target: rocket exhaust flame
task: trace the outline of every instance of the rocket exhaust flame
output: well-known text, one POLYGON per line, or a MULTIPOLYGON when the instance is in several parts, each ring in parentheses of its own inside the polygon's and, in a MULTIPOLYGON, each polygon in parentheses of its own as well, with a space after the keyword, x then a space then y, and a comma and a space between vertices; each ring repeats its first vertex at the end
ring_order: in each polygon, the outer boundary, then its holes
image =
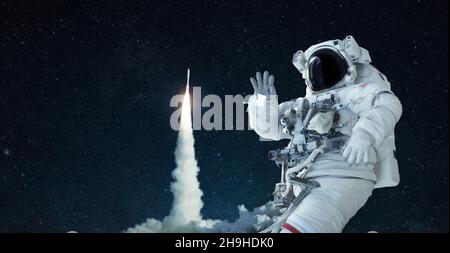
POLYGON ((188 68, 187 73, 187 81, 185 94, 183 99, 181 116, 180 123, 180 133, 182 130, 189 131, 190 128, 190 132, 192 132, 192 128, 191 109, 190 100, 189 89, 189 85, 190 71, 188 68))

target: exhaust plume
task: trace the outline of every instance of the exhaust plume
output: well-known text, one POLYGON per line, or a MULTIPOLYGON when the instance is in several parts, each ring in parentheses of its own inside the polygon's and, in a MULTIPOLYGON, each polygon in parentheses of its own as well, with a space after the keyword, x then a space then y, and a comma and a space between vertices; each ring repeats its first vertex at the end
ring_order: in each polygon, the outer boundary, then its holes
POLYGON ((203 194, 200 188, 197 177, 199 170, 195 156, 194 141, 191 117, 191 109, 189 91, 189 78, 190 72, 188 68, 188 75, 185 95, 183 100, 179 131, 176 150, 175 149, 176 169, 171 173, 175 181, 171 185, 171 190, 174 196, 173 206, 170 215, 164 219, 164 222, 176 227, 185 227, 191 222, 198 222, 202 219, 200 212, 203 205, 201 198, 203 194))

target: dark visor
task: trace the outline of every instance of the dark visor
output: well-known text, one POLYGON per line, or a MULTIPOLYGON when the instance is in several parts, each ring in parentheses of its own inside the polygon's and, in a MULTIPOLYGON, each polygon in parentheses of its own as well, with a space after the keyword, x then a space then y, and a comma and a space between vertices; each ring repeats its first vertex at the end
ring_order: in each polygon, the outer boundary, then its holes
POLYGON ((330 49, 320 49, 311 55, 308 65, 309 79, 311 83, 311 89, 314 91, 318 91, 330 88, 333 86, 343 78, 347 72, 348 67, 347 63, 341 55, 334 51, 330 49))

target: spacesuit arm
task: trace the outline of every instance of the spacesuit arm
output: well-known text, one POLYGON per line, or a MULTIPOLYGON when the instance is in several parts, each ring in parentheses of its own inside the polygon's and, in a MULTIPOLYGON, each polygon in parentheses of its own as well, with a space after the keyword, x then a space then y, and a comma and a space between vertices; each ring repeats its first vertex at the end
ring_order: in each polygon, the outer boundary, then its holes
POLYGON ((353 128, 351 132, 365 131, 371 134, 374 140, 374 145, 376 146, 382 143, 385 138, 393 133, 395 125, 401 117, 402 111, 402 106, 399 100, 392 92, 388 91, 383 91, 375 95, 372 105, 369 109, 363 111, 359 113, 360 118, 353 128))
POLYGON ((261 94, 252 95, 249 99, 248 106, 249 124, 250 128, 254 130, 257 134, 263 138, 272 140, 289 139, 293 137, 283 132, 283 127, 280 122, 280 114, 290 106, 291 101, 285 102, 279 105, 278 104, 278 100, 276 95, 266 96, 261 94))

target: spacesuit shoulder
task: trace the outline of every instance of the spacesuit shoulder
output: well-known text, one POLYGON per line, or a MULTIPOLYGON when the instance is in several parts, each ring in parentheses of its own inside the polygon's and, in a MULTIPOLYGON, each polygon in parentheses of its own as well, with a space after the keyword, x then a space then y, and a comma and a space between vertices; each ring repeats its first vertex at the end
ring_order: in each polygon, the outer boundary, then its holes
POLYGON ((391 86, 389 81, 388 81, 386 76, 373 66, 369 64, 366 64, 357 66, 358 76, 355 82, 355 86, 359 89, 363 91, 363 93, 374 93, 376 94, 382 92, 391 92, 391 86))
POLYGON ((358 90, 360 93, 367 94, 377 94, 382 92, 386 92, 391 93, 391 90, 389 86, 382 82, 364 81, 363 82, 357 83, 355 84, 354 88, 358 90))

